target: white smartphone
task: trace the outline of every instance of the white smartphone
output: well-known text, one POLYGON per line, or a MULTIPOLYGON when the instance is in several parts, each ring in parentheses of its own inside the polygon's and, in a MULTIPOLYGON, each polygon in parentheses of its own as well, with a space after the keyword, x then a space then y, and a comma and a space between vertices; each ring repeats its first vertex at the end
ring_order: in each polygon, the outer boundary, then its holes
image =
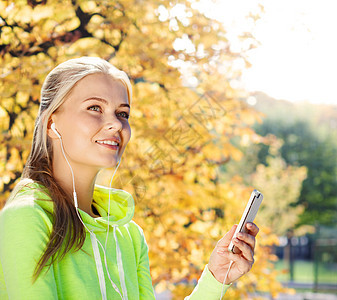
MULTIPOLYGON (((253 222, 263 199, 263 197, 262 193, 261 193, 255 189, 252 193, 249 200, 247 204, 244 212, 242 216, 239 224, 233 236, 233 238, 235 238, 237 233, 240 232, 247 232, 246 225, 247 223, 252 222, 253 222)), ((234 253, 236 254, 240 251, 234 246, 232 240, 228 248, 229 251, 234 253)))

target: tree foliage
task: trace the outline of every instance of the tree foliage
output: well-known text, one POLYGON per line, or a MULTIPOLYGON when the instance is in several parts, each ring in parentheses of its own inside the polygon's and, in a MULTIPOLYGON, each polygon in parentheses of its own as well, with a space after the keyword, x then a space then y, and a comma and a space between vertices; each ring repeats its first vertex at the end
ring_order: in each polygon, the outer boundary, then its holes
MULTIPOLYGON (((305 166, 307 169, 307 176, 303 183, 299 197, 295 204, 302 205, 305 209, 299 218, 298 225, 312 225, 319 224, 329 226, 335 226, 337 219, 337 131, 337 106, 322 106, 306 104, 300 104, 296 105, 283 102, 278 103, 270 99, 264 101, 261 95, 259 99, 259 109, 267 114, 267 117, 263 123, 256 126, 257 132, 264 136, 269 134, 273 134, 284 141, 280 150, 281 155, 287 164, 298 166, 305 166), (269 102, 269 108, 265 103, 269 102)), ((260 149, 258 155, 258 160, 265 164, 269 146, 263 145, 260 149)))
MULTIPOLYGON (((143 227, 148 240, 151 272, 156 291, 168 288, 178 295, 181 290, 179 282, 197 280, 216 242, 239 218, 251 191, 239 177, 223 182, 218 167, 233 159, 239 160, 243 154, 232 142, 233 137, 256 142, 260 138, 250 127, 260 117, 240 99, 243 92, 232 88, 230 82, 240 76, 241 70, 236 67, 238 61, 245 63, 244 53, 231 53, 225 30, 220 23, 208 18, 193 8, 193 2, 183 1, 93 1, 81 0, 19 1, 14 2, 0 1, 0 54, 1 78, 0 93, 1 101, 0 110, 1 148, 0 183, 2 204, 20 177, 22 169, 30 150, 35 118, 38 110, 40 88, 47 73, 56 65, 68 59, 81 56, 100 56, 126 72, 133 82, 134 92, 130 121, 133 135, 126 149, 115 182, 115 187, 127 190, 134 195, 136 202, 135 220, 143 227)), ((228 291, 230 297, 239 299, 249 291, 264 290, 274 294, 282 289, 277 282, 268 260, 275 258, 268 252, 268 246, 275 242, 275 237, 267 227, 261 229, 258 241, 256 264, 250 274, 228 291)), ((107 169, 107 174, 102 173, 102 180, 112 171, 107 169)))
POLYGON ((304 166, 300 167, 288 165, 279 153, 280 140, 275 140, 269 149, 269 154, 266 159, 266 165, 262 164, 257 165, 256 170, 252 175, 252 185, 257 188, 263 191, 266 201, 263 202, 261 210, 259 213, 259 219, 262 225, 266 225, 275 233, 279 236, 284 236, 290 228, 291 230, 298 224, 300 216, 304 210, 304 206, 297 203, 301 190, 303 181, 306 178, 307 170, 304 166))
MULTIPOLYGON (((245 155, 241 161, 227 164, 223 169, 229 179, 234 174, 239 174, 247 184, 253 184, 251 174, 255 173, 258 165, 258 173, 266 175, 270 172, 269 176, 279 168, 275 165, 271 168, 271 163, 277 158, 280 164, 284 164, 283 178, 279 177, 279 189, 274 191, 275 195, 282 195, 282 187, 288 189, 284 184, 288 175, 288 187, 292 187, 297 190, 296 186, 300 186, 300 192, 296 200, 290 193, 284 198, 286 203, 292 204, 287 209, 293 210, 298 206, 298 212, 302 211, 298 216, 296 224, 289 222, 289 228, 295 224, 297 234, 302 233, 306 230, 313 231, 315 225, 319 224, 327 226, 335 226, 337 219, 337 130, 337 106, 330 105, 316 105, 308 103, 300 103, 296 104, 280 100, 276 100, 262 93, 255 93, 256 101, 256 109, 264 114, 263 122, 254 124, 253 128, 263 137, 264 143, 253 145, 235 143, 244 151, 245 155), (301 170, 303 166, 307 169, 304 181, 301 170), (288 174, 291 168, 294 176, 288 174)), ((265 184, 262 189, 266 192, 269 186, 265 184)), ((270 218, 276 217, 271 213, 270 218)))
MULTIPOLYGON (((304 210, 304 206, 298 204, 298 201, 302 187, 302 184, 306 177, 307 171, 306 167, 302 166, 295 166, 291 165, 284 160, 280 152, 280 148, 282 147, 283 141, 270 134, 264 137, 264 143, 255 144, 241 145, 241 148, 245 155, 243 159, 237 162, 229 162, 223 169, 225 179, 231 178, 234 174, 241 177, 244 182, 263 192, 265 200, 262 202, 261 207, 257 216, 257 222, 262 226, 266 226, 279 236, 285 235, 287 231, 294 228, 299 223, 300 217, 304 210), (261 149, 269 149, 260 161, 259 156, 261 149)), ((299 230, 302 232, 308 228, 303 227, 299 230)))

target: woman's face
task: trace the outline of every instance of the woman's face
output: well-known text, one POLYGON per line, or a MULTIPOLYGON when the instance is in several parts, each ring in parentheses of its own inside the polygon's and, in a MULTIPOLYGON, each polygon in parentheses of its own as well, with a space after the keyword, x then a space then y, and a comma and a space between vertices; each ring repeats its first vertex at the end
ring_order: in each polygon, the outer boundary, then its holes
MULTIPOLYGON (((122 155, 131 136, 131 130, 128 119, 130 112, 127 90, 123 83, 112 78, 111 76, 103 74, 93 74, 85 77, 76 84, 71 93, 57 111, 52 115, 52 119, 59 134, 61 135, 64 149, 66 153, 68 160, 74 164, 90 166, 95 166, 99 169, 115 166, 122 155), (111 145, 112 141, 117 141, 119 146, 111 145)), ((60 151, 55 149, 55 146, 61 148, 54 143, 54 155, 63 155, 60 151)), ((48 135, 56 140, 56 135, 48 128, 48 135)))

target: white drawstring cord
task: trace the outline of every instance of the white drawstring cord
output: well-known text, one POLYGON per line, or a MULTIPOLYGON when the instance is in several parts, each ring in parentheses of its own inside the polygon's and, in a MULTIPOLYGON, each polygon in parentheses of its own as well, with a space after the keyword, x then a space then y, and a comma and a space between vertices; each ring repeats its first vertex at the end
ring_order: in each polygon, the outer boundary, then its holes
POLYGON ((225 283, 227 279, 229 272, 233 263, 233 260, 231 260, 227 271, 223 282, 222 290, 221 294, 220 299, 221 300, 224 294, 222 293, 224 293, 224 289, 225 283))
POLYGON ((102 297, 102 300, 107 300, 106 289, 106 287, 104 275, 102 264, 99 252, 98 245, 97 241, 94 235, 95 234, 90 233, 90 235, 92 246, 94 253, 96 267, 99 280, 100 289, 102 297))
MULTIPOLYGON (((112 280, 110 276, 110 274, 107 265, 106 253, 103 247, 103 246, 100 241, 99 241, 94 233, 88 229, 82 220, 79 214, 78 209, 76 206, 76 211, 79 218, 82 223, 89 233, 93 235, 93 236, 100 246, 103 252, 104 256, 104 260, 107 273, 109 279, 112 285, 115 290, 120 296, 122 300, 124 299, 118 288, 114 282, 112 280)), ((74 192, 74 195, 76 195, 76 192, 74 192)), ((95 256, 95 261, 97 261, 96 258, 95 256)), ((77 196, 76 197, 77 199, 77 196)))
POLYGON ((115 224, 114 229, 114 236, 116 244, 116 245, 117 265, 120 277, 120 283, 122 288, 123 296, 124 297, 123 300, 126 299, 126 300, 128 299, 127 294, 127 289, 126 289, 123 265, 122 260, 122 256, 118 241, 116 233, 116 229, 117 227, 115 224))

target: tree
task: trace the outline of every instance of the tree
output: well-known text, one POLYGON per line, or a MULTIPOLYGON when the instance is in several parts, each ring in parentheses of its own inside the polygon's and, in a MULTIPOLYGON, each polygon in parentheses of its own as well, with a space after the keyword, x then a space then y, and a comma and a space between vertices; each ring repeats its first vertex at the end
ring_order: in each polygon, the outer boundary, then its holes
MULTIPOLYGON (((243 93, 231 87, 230 80, 238 78, 241 72, 232 66, 236 60, 245 61, 243 53, 232 53, 222 25, 192 8, 191 2, 185 1, 168 2, 155 0, 142 2, 132 0, 118 1, 37 1, 29 0, 9 3, 0 1, 0 61, 2 82, 0 87, 1 103, 0 109, 1 121, 1 198, 2 204, 19 178, 30 149, 34 124, 39 102, 39 92, 46 74, 56 65, 67 59, 84 55, 104 57, 117 67, 127 72, 134 86, 134 93, 130 121, 133 133, 115 182, 115 187, 127 190, 134 195, 137 207, 135 219, 144 229, 150 248, 150 268, 156 290, 167 287, 178 293, 179 289, 173 284, 186 280, 190 281, 198 277, 216 242, 240 216, 243 203, 238 204, 237 199, 248 199, 249 189, 236 178, 226 183, 221 183, 218 168, 232 158, 238 159, 243 155, 232 143, 232 138, 245 136, 247 140, 259 138, 250 127, 257 118, 252 109, 239 100, 243 93)), ((250 275, 242 279, 243 284, 228 292, 235 298, 257 288, 275 293, 282 289, 273 276, 265 278, 271 256, 265 250, 257 253, 258 262, 250 275)), ((261 231, 259 247, 271 245, 273 238, 266 228, 261 231)), ((101 181, 107 180, 103 171, 101 181)))
POLYGON ((264 197, 261 207, 257 216, 257 222, 262 226, 267 226, 271 231, 279 236, 285 235, 288 230, 292 229, 297 225, 304 210, 304 206, 298 204, 298 201, 302 187, 302 184, 306 177, 307 171, 305 166, 293 166, 287 163, 282 157, 280 150, 284 142, 275 136, 269 134, 265 136, 264 143, 252 144, 252 143, 239 147, 246 154, 240 161, 230 162, 222 168, 223 176, 227 180, 235 175, 240 177, 246 185, 254 187, 263 193, 264 197), (267 152, 260 161, 259 154, 267 148, 267 152))
POLYGON ((300 215, 304 212, 304 206, 296 204, 300 195, 303 181, 306 177, 306 168, 304 167, 289 166, 281 156, 279 152, 280 142, 279 144, 276 140, 269 150, 270 154, 266 158, 267 165, 261 164, 257 165, 255 173, 252 174, 252 185, 263 192, 265 200, 262 204, 261 210, 259 213, 259 218, 261 225, 266 225, 275 233, 279 236, 283 236, 286 235, 287 231, 293 229, 298 223, 300 215))
MULTIPOLYGON (((337 203, 337 146, 335 142, 335 135, 333 131, 323 133, 320 127, 306 120, 296 119, 290 123, 286 121, 286 115, 283 120, 273 120, 269 117, 266 121, 256 129, 262 136, 271 133, 285 141, 281 149, 281 155, 288 164, 299 166, 305 166, 307 169, 307 177, 304 181, 297 204, 306 207, 301 215, 299 220, 298 225, 315 225, 317 222, 323 225, 335 226, 337 219, 336 209, 337 203)), ((259 154, 260 160, 265 162, 266 153, 268 150, 268 146, 263 146, 259 154)))
POLYGON ((304 212, 299 216, 297 227, 309 226, 312 230, 317 223, 327 226, 335 226, 337 219, 337 146, 337 106, 331 105, 316 105, 308 103, 293 103, 282 100, 276 100, 262 93, 254 93, 257 101, 255 108, 265 115, 263 122, 257 123, 253 126, 257 133, 263 136, 264 143, 243 148, 245 156, 240 162, 226 164, 224 171, 229 173, 228 177, 235 173, 243 177, 247 184, 251 184, 249 174, 254 173, 258 164, 268 165, 267 159, 270 155, 270 147, 274 147, 268 138, 273 135, 282 142, 280 149, 280 155, 287 165, 298 167, 307 167, 307 177, 303 182, 300 194, 297 201, 292 206, 304 206, 304 212))

